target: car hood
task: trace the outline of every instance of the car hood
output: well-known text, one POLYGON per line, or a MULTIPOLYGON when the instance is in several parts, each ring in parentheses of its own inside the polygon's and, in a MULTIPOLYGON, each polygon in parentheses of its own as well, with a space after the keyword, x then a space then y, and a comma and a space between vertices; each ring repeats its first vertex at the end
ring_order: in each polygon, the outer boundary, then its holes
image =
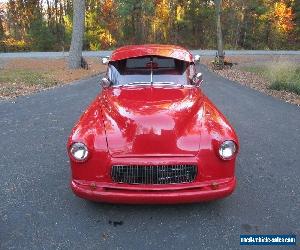
POLYGON ((200 142, 200 128, 199 123, 201 120, 203 112, 203 95, 199 88, 189 86, 183 87, 165 86, 161 87, 147 86, 125 86, 109 88, 103 90, 100 102, 109 152, 114 157, 140 157, 163 156, 195 156, 199 150, 200 142))

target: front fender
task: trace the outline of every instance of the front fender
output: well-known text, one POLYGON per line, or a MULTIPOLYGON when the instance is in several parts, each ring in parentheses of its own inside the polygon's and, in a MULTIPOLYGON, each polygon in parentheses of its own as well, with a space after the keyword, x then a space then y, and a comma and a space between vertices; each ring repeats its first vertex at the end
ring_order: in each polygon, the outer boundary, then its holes
POLYGON ((107 174, 106 169, 108 158, 108 152, 105 131, 103 123, 103 119, 101 109, 99 103, 99 97, 97 97, 82 115, 74 127, 68 139, 67 146, 67 150, 69 155, 72 172, 72 177, 76 179, 92 180, 96 178, 95 177, 107 174), (76 162, 72 157, 69 152, 69 147, 75 142, 81 142, 85 144, 88 148, 89 152, 89 156, 87 160, 83 162, 76 162))
POLYGON ((220 144, 226 140, 231 140, 235 142, 239 149, 239 143, 238 138, 234 130, 225 117, 208 99, 204 105, 204 113, 203 118, 200 125, 201 127, 201 138, 200 149, 198 153, 199 165, 200 173, 203 179, 212 179, 234 177, 236 156, 229 160, 224 160, 220 158, 218 151, 220 144))

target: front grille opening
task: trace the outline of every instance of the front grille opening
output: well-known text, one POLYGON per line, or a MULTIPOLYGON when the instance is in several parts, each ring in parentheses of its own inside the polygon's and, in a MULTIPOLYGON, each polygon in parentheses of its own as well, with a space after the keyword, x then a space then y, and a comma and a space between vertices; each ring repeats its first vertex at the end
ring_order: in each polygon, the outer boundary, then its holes
POLYGON ((147 166, 141 165, 113 165, 111 175, 113 181, 118 183, 135 184, 167 184, 188 183, 193 182, 195 178, 197 173, 197 166, 193 165, 151 165, 147 166))

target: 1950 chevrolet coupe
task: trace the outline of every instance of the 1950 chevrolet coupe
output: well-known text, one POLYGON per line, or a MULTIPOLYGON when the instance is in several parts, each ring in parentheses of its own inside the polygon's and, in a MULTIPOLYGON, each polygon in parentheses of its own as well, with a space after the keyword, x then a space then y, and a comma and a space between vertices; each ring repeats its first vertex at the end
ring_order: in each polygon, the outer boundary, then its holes
POLYGON ((213 200, 230 195, 236 186, 235 169, 235 162, 238 149, 238 138, 226 119, 208 98, 203 93, 199 87, 202 82, 202 73, 196 73, 195 60, 189 51, 181 47, 162 45, 139 45, 122 47, 114 51, 107 61, 108 67, 106 77, 101 80, 102 90, 81 117, 73 129, 68 141, 67 148, 70 158, 72 174, 71 186, 74 193, 80 197, 95 201, 115 203, 142 204, 153 203, 159 204, 186 203, 213 200))

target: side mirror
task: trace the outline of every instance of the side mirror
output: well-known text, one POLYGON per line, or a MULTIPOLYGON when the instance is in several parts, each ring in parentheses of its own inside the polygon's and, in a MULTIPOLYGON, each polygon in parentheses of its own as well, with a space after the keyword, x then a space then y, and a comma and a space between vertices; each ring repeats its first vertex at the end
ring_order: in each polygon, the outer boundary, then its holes
POLYGON ((194 76, 192 80, 192 82, 195 86, 199 86, 202 82, 203 81, 203 77, 202 73, 198 72, 200 73, 198 73, 195 75, 194 76))
POLYGON ((200 63, 200 55, 195 55, 194 58, 194 62, 196 63, 200 63))
POLYGON ((110 86, 110 81, 106 78, 102 78, 100 83, 101 83, 102 88, 106 88, 110 86))
POLYGON ((109 60, 109 57, 103 57, 102 60, 102 64, 108 64, 109 60))

